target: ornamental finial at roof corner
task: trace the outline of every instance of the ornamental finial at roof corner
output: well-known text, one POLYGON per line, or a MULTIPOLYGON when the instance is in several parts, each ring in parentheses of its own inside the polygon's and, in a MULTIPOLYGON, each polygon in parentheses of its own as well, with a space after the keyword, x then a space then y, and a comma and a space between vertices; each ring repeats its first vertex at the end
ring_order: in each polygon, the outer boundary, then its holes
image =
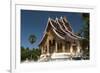
POLYGON ((66 22, 68 22, 67 17, 65 16, 63 17, 66 22))
POLYGON ((50 16, 48 19, 49 20, 51 20, 50 16))
POLYGON ((59 18, 62 19, 62 16, 59 18))
POLYGON ((56 19, 57 20, 58 20, 57 16, 56 19))

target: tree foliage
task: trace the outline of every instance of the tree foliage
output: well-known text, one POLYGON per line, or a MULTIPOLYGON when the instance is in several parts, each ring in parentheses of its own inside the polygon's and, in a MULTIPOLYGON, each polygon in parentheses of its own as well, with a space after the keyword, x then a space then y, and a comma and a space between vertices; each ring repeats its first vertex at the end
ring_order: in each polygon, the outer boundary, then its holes
POLYGON ((24 61, 28 59, 30 62, 32 60, 37 61, 38 60, 41 53, 39 48, 34 48, 32 49, 21 47, 21 61, 24 61))
POLYGON ((86 57, 87 56, 89 60, 89 38, 90 40, 89 35, 89 13, 82 13, 83 22, 83 26, 77 34, 79 36, 83 37, 85 39, 80 40, 83 52, 83 56, 86 57))
POLYGON ((83 55, 85 58, 86 56, 88 60, 89 59, 89 55, 90 51, 89 46, 89 38, 90 40, 89 35, 89 13, 83 13, 82 15, 84 22, 84 24, 82 30, 82 37, 86 38, 82 40, 83 45, 82 43, 83 49, 83 55))
POLYGON ((83 13, 82 16, 84 21, 83 30, 82 28, 83 37, 87 39, 89 42, 89 13, 83 13))
MULTIPOLYGON (((40 55, 40 49, 39 48, 35 48, 31 49, 32 48, 27 48, 21 47, 21 61, 23 61, 27 60, 27 59, 31 61, 32 60, 37 61, 40 55)), ((33 45, 36 41, 36 36, 33 34, 31 34, 28 39, 29 42, 33 45)))
POLYGON ((31 44, 34 44, 32 43, 36 42, 36 36, 32 34, 28 37, 30 38, 28 39, 31 44))

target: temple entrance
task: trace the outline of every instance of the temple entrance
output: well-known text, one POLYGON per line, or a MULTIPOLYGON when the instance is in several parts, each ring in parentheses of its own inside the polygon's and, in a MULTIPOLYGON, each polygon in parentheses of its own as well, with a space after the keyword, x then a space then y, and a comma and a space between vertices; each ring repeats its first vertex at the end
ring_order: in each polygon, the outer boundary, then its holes
POLYGON ((50 39, 49 42, 49 53, 53 53, 55 48, 55 40, 51 41, 50 39))
POLYGON ((73 53, 76 53, 77 51, 77 46, 75 46, 77 45, 73 46, 73 53))
POLYGON ((65 41, 65 52, 70 52, 70 49, 71 43, 67 41, 66 43, 65 41))
POLYGON ((58 52, 62 52, 62 43, 58 43, 58 48, 57 52, 60 53, 58 52))

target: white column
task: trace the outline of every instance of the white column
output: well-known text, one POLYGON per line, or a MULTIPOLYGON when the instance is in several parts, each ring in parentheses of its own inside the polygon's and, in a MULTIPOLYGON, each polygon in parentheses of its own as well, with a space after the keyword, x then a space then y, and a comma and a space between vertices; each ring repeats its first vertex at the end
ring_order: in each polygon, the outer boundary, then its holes
POLYGON ((39 48, 40 48, 41 52, 42 55, 43 53, 41 45, 39 48))
POLYGON ((70 49, 70 53, 73 54, 73 48, 71 43, 70 49))
POLYGON ((47 43, 47 52, 49 55, 49 40, 47 43))
POLYGON ((43 47, 41 47, 41 54, 43 54, 43 47))
POLYGON ((45 49, 42 45, 42 54, 44 54, 45 50, 45 49))
POLYGON ((77 47, 77 53, 80 53, 80 48, 81 50, 80 43, 78 40, 77 47))
POLYGON ((57 42, 55 42, 55 52, 57 52, 57 42))
POLYGON ((72 60, 73 54, 73 49, 72 44, 71 42, 70 51, 70 55, 71 55, 70 59, 72 60))
POLYGON ((65 43, 63 43, 62 48, 63 52, 65 52, 65 43))

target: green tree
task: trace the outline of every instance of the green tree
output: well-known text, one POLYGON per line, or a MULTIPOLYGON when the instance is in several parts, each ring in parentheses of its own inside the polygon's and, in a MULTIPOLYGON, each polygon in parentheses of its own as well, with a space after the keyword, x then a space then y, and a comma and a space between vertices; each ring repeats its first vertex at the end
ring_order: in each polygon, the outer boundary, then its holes
POLYGON ((29 36, 29 39, 28 39, 31 44, 35 44, 33 43, 36 42, 36 36, 32 34, 32 35, 29 36))
POLYGON ((83 37, 89 41, 89 13, 83 13, 82 15, 84 22, 83 28, 82 31, 83 37))
MULTIPOLYGON (((40 55, 40 53, 39 49, 33 48, 33 49, 29 51, 29 59, 33 60, 32 59, 35 61, 37 61, 40 55)), ((33 45, 36 41, 36 36, 32 34, 31 36, 30 34, 28 41, 29 39, 29 42, 33 45)))
POLYGON ((89 49, 90 51, 89 46, 89 13, 82 13, 83 20, 84 24, 83 22, 83 28, 79 31, 81 32, 80 35, 85 38, 81 40, 82 44, 81 43, 83 51, 83 55, 85 58, 86 56, 88 60, 89 58, 89 49))
POLYGON ((82 46, 83 54, 84 57, 88 57, 89 60, 89 38, 90 40, 89 35, 89 13, 82 13, 81 16, 82 14, 83 22, 83 26, 77 34, 76 32, 77 35, 82 37, 84 38, 80 40, 81 46, 82 46))
POLYGON ((27 52, 25 48, 22 46, 21 47, 21 61, 22 61, 26 60, 27 56, 27 52))
POLYGON ((35 61, 37 61, 41 53, 40 49, 38 48, 33 48, 32 51, 32 59, 35 61))

